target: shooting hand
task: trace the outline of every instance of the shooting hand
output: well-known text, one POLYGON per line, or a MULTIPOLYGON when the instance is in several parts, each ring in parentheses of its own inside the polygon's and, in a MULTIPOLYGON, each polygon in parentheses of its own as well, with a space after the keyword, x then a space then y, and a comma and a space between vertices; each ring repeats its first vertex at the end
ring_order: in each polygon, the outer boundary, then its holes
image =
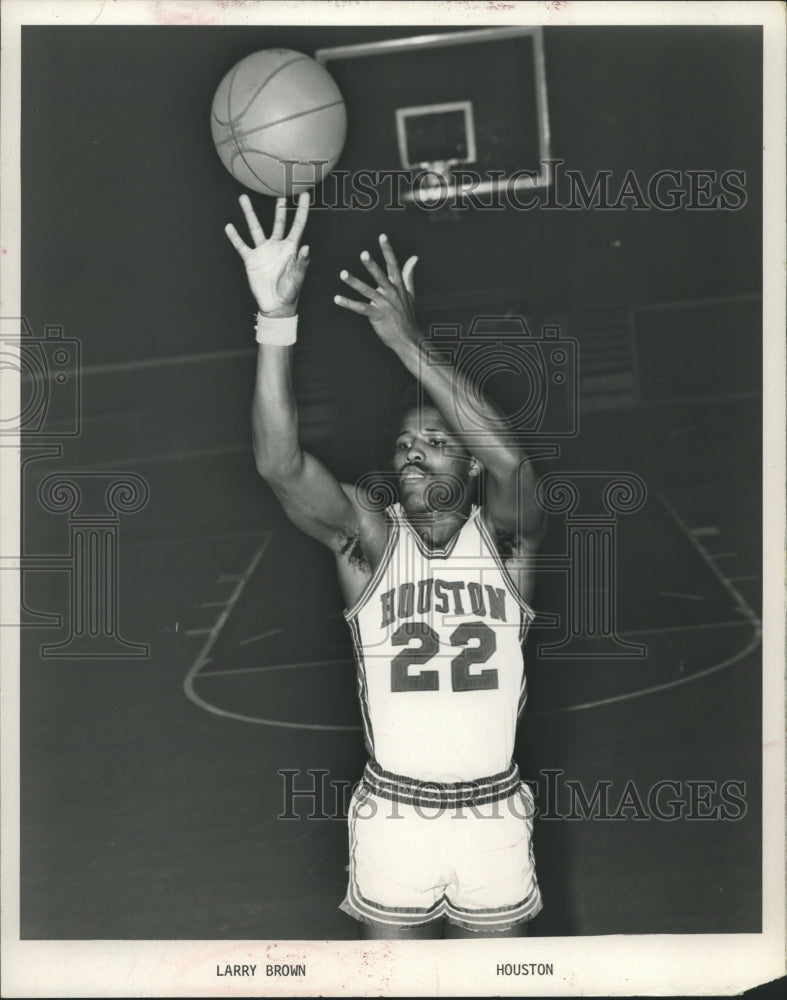
POLYGON ((305 191, 299 195, 297 210, 290 232, 285 236, 286 198, 277 198, 273 229, 269 238, 266 238, 247 195, 242 195, 240 201, 254 246, 248 246, 231 223, 225 227, 226 234, 244 262, 251 290, 257 301, 259 310, 264 316, 277 317, 291 316, 296 313, 298 301, 308 265, 309 255, 308 245, 297 248, 308 217, 309 194, 305 191))

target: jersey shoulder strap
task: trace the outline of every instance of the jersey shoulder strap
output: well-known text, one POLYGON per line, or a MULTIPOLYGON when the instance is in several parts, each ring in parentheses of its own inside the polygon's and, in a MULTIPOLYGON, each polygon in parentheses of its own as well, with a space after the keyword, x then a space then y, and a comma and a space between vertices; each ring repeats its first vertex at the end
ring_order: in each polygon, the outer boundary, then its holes
POLYGON ((536 617, 536 613, 520 594, 491 534, 484 519, 482 506, 473 505, 471 518, 475 524, 480 535, 484 547, 493 560, 512 596, 520 608, 528 625, 536 617))

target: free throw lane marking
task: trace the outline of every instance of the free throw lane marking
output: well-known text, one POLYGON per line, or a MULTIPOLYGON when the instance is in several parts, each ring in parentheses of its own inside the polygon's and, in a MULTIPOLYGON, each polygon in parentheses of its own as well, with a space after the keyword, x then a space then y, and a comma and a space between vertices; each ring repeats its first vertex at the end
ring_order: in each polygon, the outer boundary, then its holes
MULTIPOLYGON (((361 726, 347 726, 295 723, 271 719, 264 719, 224 710, 200 697, 195 690, 194 682, 201 669, 210 660, 210 653, 245 587, 261 560, 273 536, 273 532, 269 532, 263 540, 244 573, 238 576, 221 576, 222 581, 238 580, 231 594, 187 675, 183 684, 185 694, 194 704, 213 714, 230 719, 281 728, 302 729, 318 731, 342 731, 355 732, 360 730, 361 726)), ((215 670, 211 675, 224 672, 215 670)))

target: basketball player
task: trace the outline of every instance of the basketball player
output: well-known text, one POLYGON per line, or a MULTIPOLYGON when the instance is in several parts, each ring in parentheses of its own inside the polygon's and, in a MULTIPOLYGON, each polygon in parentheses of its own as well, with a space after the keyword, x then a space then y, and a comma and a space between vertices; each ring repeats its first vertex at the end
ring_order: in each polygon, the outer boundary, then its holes
POLYGON ((375 333, 419 381, 433 403, 404 411, 396 431, 393 460, 401 500, 382 512, 354 487, 340 483, 317 459, 300 448, 291 373, 298 301, 308 264, 308 247, 299 245, 308 214, 309 195, 301 193, 292 228, 285 236, 286 200, 278 199, 271 237, 266 238, 246 195, 240 198, 253 245, 248 247, 231 224, 225 231, 242 258, 258 305, 257 336, 259 347, 251 421, 256 465, 291 521, 333 551, 357 654, 359 693, 370 761, 351 802, 349 887, 342 908, 358 920, 366 937, 519 936, 542 905, 534 870, 531 839, 533 799, 512 761, 516 724, 524 701, 525 683, 521 645, 533 614, 528 604, 534 577, 528 562, 541 540, 543 518, 533 499, 535 477, 527 458, 501 434, 501 416, 490 404, 473 396, 475 420, 471 452, 465 445, 455 403, 470 387, 458 370, 426 363, 413 311, 412 256, 401 269, 385 235, 379 237, 384 270, 365 250, 361 255, 367 281, 342 271, 339 276, 362 300, 336 295, 336 305, 367 317, 375 333), (484 473, 483 506, 474 503, 474 487, 484 473))

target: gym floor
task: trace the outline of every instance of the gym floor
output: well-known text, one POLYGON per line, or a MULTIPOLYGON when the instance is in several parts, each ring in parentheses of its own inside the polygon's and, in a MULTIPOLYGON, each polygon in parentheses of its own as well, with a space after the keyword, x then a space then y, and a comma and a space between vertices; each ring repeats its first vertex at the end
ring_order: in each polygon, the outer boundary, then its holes
MULTIPOLYGON (((136 456, 133 467, 151 487, 148 507, 120 524, 119 634, 150 646, 149 657, 136 660, 64 660, 41 658, 40 648, 64 639, 67 627, 23 629, 21 926, 23 939, 339 939, 356 937, 356 924, 337 909, 344 892, 348 837, 341 799, 329 782, 357 782, 365 760, 351 651, 330 555, 292 528, 255 472, 249 451, 241 446, 211 455, 136 456), (309 820, 313 802, 304 796, 286 806, 284 771, 293 771, 295 789, 309 789, 312 771, 325 771, 325 818, 309 820)), ((538 648, 562 638, 560 625, 534 625, 526 649, 530 692, 515 755, 536 790, 535 856, 546 907, 531 925, 531 935, 757 932, 761 921, 760 718, 761 714, 759 490, 755 467, 723 470, 719 458, 699 460, 707 429, 757 433, 758 400, 694 404, 629 414, 590 414, 563 468, 607 468, 612 439, 620 468, 637 472, 649 486, 645 506, 618 522, 617 629, 622 639, 647 645, 645 659, 585 661, 545 659, 538 648), (664 819, 618 808, 629 781, 647 807, 648 789, 665 780, 677 783, 660 800, 689 799, 692 781, 717 783, 736 781, 740 803, 727 820, 664 819), (608 782, 608 808, 618 819, 568 817, 567 781, 579 782, 587 797, 599 782, 608 782), (677 427, 687 428, 679 449, 665 447, 677 427)), ((28 608, 67 607, 67 573, 26 573, 28 608)), ((65 522, 30 503, 26 532, 51 552, 67 550, 65 522)), ((545 569, 533 602, 540 613, 565 615, 565 573, 545 569)), ((555 556, 565 551, 565 522, 553 515, 542 552, 555 556)), ((35 496, 35 482, 60 465, 40 457, 26 466, 26 496, 35 496)))

